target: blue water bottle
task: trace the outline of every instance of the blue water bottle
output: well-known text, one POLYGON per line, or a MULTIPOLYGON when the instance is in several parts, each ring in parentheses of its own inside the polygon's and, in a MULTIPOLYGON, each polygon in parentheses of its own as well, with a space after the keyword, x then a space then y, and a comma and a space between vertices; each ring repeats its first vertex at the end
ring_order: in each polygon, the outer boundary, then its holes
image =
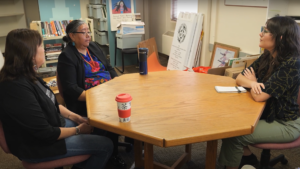
POLYGON ((148 73, 147 60, 148 48, 139 48, 139 69, 140 75, 146 75, 148 73))

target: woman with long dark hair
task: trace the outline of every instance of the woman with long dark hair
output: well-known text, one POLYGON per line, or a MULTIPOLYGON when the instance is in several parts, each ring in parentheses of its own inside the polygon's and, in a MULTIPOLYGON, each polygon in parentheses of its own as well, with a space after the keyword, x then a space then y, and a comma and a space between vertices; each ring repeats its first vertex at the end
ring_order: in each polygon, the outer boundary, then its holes
POLYGON ((89 125, 87 120, 79 115, 72 112, 63 106, 58 104, 53 93, 43 80, 36 76, 36 71, 45 61, 45 54, 41 35, 36 31, 28 29, 17 29, 9 32, 6 39, 5 56, 5 62, 3 67, 0 72, 0 119, 3 125, 6 141, 11 153, 23 161, 35 163, 54 160, 72 156, 87 154, 91 154, 90 158, 85 161, 74 165, 80 168, 104 168, 106 163, 111 155, 113 150, 113 145, 110 139, 102 136, 94 135, 89 135, 94 128, 89 125))
POLYGON ((234 169, 243 166, 244 164, 257 165, 258 161, 255 155, 253 155, 248 147, 249 144, 266 143, 282 143, 294 141, 300 136, 300 130, 299 107, 297 100, 299 91, 300 81, 300 36, 299 27, 295 21, 288 17, 273 17, 267 21, 263 30, 260 34, 260 41, 259 46, 264 49, 264 53, 251 65, 238 75, 235 83, 250 89, 252 98, 256 101, 266 101, 266 105, 261 118, 258 123, 253 134, 225 139, 222 140, 222 146, 219 159, 219 162, 227 167, 227 169, 234 169))

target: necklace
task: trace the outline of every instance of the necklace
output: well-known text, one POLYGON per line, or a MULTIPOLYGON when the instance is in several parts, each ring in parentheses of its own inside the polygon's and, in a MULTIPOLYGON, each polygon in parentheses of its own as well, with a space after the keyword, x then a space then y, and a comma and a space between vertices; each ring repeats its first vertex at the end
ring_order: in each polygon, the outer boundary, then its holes
POLYGON ((95 61, 94 61, 89 52, 87 48, 86 50, 90 59, 90 62, 86 60, 85 59, 81 54, 81 56, 85 62, 91 66, 91 70, 92 72, 96 72, 100 70, 99 63, 95 61))

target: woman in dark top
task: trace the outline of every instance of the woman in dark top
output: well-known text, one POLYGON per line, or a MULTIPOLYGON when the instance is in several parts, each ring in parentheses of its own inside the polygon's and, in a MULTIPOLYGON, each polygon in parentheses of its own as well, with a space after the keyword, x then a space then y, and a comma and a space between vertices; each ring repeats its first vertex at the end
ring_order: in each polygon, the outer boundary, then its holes
POLYGON ((36 76, 36 71, 45 61, 44 48, 42 45, 42 39, 40 35, 37 31, 26 29, 19 29, 9 32, 6 39, 5 58, 5 63, 0 73, 0 119, 3 124, 3 127, 7 144, 12 154, 25 161, 32 162, 40 162, 53 160, 73 156, 87 154, 92 154, 89 159, 74 166, 93 169, 104 167, 112 152, 113 148, 113 144, 108 138, 96 135, 90 135, 93 128, 89 125, 87 120, 79 115, 58 104, 53 93, 43 80, 36 76))
POLYGON ((225 139, 222 140, 222 146, 219 158, 219 162, 227 167, 227 169, 234 169, 245 164, 257 165, 258 161, 255 155, 253 155, 248 147, 249 144, 266 143, 282 143, 294 141, 300 136, 300 130, 299 107, 297 103, 297 99, 299 91, 300 81, 300 34, 298 25, 293 19, 286 17, 275 17, 268 20, 263 30, 260 34, 260 41, 259 46, 264 49, 264 53, 251 65, 238 75, 236 80, 237 84, 251 89, 251 95, 255 101, 266 101, 266 106, 261 118, 258 123, 253 134, 225 139))
MULTIPOLYGON (((99 46, 93 42, 90 42, 90 38, 91 38, 88 25, 84 22, 80 20, 74 20, 68 24, 66 30, 66 36, 62 39, 68 43, 66 47, 60 55, 58 60, 57 73, 57 77, 60 82, 62 88, 61 92, 63 96, 66 103, 67 108, 74 112, 83 116, 87 116, 86 101, 86 90, 106 82, 116 77, 117 74, 108 61, 99 46)), ((113 133, 107 132, 107 137, 111 138, 113 142, 114 146, 114 151, 111 160, 112 164, 120 167, 126 167, 125 161, 118 155, 118 135, 113 133)), ((95 130, 96 132, 100 130, 95 130)))

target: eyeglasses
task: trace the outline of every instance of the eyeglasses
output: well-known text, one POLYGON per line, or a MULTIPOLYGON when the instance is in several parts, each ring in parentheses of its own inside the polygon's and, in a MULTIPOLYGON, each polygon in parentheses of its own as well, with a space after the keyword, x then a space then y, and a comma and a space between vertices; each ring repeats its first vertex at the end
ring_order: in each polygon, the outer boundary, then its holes
POLYGON ((90 36, 91 36, 91 32, 72 32, 75 33, 81 33, 81 34, 86 36, 88 34, 90 36))
POLYGON ((266 33, 270 33, 270 31, 265 28, 267 27, 263 27, 263 29, 261 33, 262 33, 262 36, 266 35, 264 34, 266 33))

